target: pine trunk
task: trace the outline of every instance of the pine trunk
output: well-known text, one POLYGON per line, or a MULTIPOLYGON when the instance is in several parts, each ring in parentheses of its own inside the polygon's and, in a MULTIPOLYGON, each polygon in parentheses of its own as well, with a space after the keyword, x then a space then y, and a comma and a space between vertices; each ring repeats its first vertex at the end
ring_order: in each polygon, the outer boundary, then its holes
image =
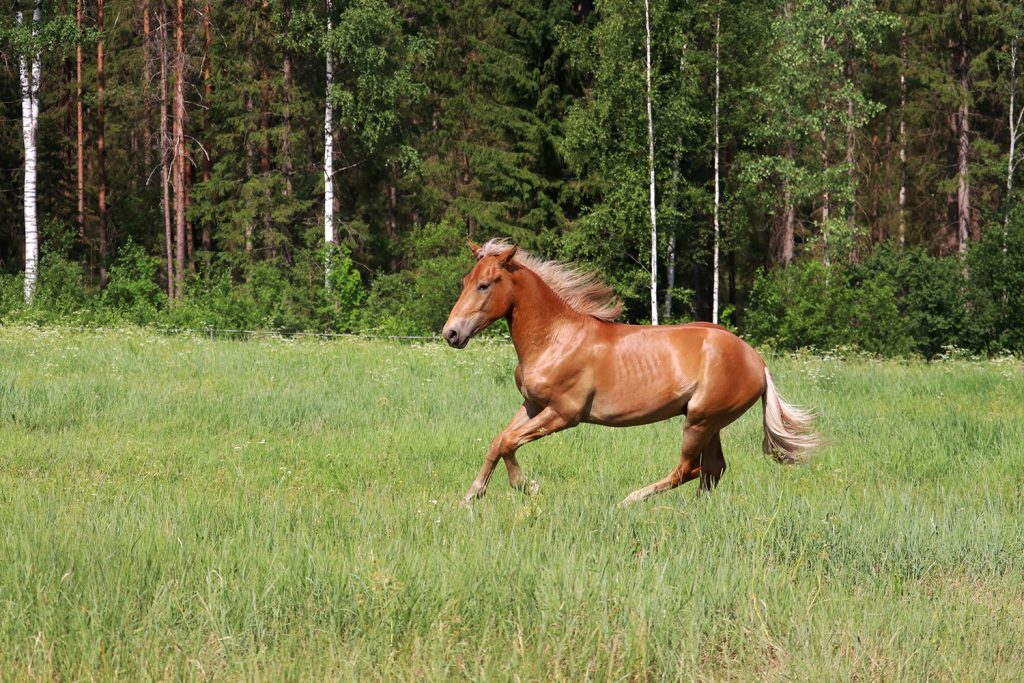
MULTIPOLYGON (((285 50, 282 63, 283 97, 281 147, 282 164, 284 173, 285 197, 291 197, 293 193, 294 162, 292 158, 291 135, 292 137, 291 122, 292 82, 290 53, 285 50)), ((290 1, 284 0, 283 4, 286 22, 291 20, 290 1)))
POLYGON ((159 51, 160 55, 160 98, 159 145, 162 185, 168 297, 172 302, 175 298, 174 258, 172 237, 173 231, 171 200, 172 154, 171 137, 168 130, 169 115, 168 111, 169 105, 168 79, 169 63, 169 43, 167 35, 167 17, 166 6, 161 1, 160 8, 159 51))
POLYGON ((960 101, 956 114, 958 136, 957 143, 957 250, 961 253, 965 253, 972 233, 970 180, 969 171, 970 143, 970 114, 968 97, 969 91, 969 56, 966 33, 966 27, 969 19, 964 2, 960 6, 960 24, 962 35, 957 44, 957 63, 956 70, 960 101))
POLYGON ((98 236, 100 289, 106 288, 108 279, 108 245, 107 224, 105 146, 104 124, 105 120, 104 32, 104 0, 98 0, 97 9, 97 29, 98 33, 97 52, 97 175, 98 197, 98 236))
POLYGON ((144 135, 143 157, 146 173, 149 174, 152 161, 151 146, 153 142, 152 118, 150 88, 152 79, 152 32, 150 10, 148 0, 143 9, 143 103, 144 135))
MULTIPOLYGON (((203 12, 204 40, 204 58, 202 66, 202 71, 204 87, 204 115, 203 122, 204 140, 206 147, 203 157, 202 174, 202 183, 208 183, 211 177, 212 167, 211 114, 212 104, 212 78, 211 57, 212 45, 211 4, 207 0, 203 12)), ((208 221, 202 221, 201 247, 204 252, 210 252, 212 248, 212 240, 211 227, 208 221)))
MULTIPOLYGON (((792 195, 792 191, 789 179, 784 177, 782 181, 782 194, 783 204, 781 213, 776 217, 770 239, 770 255, 773 265, 785 267, 792 263, 794 256, 794 241, 795 209, 792 195)), ((791 140, 786 140, 783 145, 782 156, 791 165, 794 158, 794 152, 791 140)))
POLYGON ((177 9, 175 23, 175 85, 173 122, 174 130, 174 197, 176 242, 175 247, 175 287, 176 297, 180 299, 184 293, 186 261, 186 205, 185 168, 186 164, 185 135, 185 110, 184 97, 185 87, 184 18, 184 0, 177 0, 177 9))
MULTIPOLYGON (((852 239, 855 232, 857 197, 857 186, 855 168, 856 137, 855 132, 855 115, 856 111, 854 99, 851 97, 847 99, 846 144, 844 160, 847 170, 848 191, 850 198, 850 204, 848 208, 847 219, 849 234, 852 239)), ((854 89, 856 70, 853 54, 854 48, 850 39, 846 39, 846 50, 845 71, 848 87, 854 89)), ((855 250, 851 250, 849 256, 852 260, 855 256, 855 250)), ((847 8, 851 8, 852 2, 847 2, 847 8)))

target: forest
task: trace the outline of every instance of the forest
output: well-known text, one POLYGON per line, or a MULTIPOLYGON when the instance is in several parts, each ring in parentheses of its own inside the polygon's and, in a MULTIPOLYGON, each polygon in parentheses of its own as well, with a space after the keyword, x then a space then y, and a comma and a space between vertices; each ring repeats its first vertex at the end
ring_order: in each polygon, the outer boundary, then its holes
POLYGON ((742 0, 453 3, 383 0, 16 1, 0 17, 0 319, 5 322, 105 324, 417 335, 437 333, 473 259, 464 241, 504 237, 540 255, 574 262, 597 272, 620 293, 630 322, 720 321, 760 344, 779 349, 849 347, 877 354, 935 356, 1024 351, 1023 77, 1024 6, 1015 0, 742 0))

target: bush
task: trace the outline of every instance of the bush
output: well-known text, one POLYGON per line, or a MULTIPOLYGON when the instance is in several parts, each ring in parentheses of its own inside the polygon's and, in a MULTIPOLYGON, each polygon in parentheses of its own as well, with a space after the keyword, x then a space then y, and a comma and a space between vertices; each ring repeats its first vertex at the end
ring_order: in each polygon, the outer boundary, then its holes
POLYGON ((979 242, 972 246, 968 256, 970 278, 967 299, 973 331, 977 338, 979 346, 989 351, 1003 351, 1024 352, 1024 204, 1019 204, 1005 227, 1000 223, 991 222, 979 242))
POLYGON ((411 268, 392 274, 378 276, 374 282, 363 314, 363 329, 377 333, 399 335, 427 335, 439 333, 460 290, 460 279, 472 268, 473 259, 460 230, 448 223, 426 225, 416 230, 410 238, 414 242, 406 252, 418 255, 411 268))
POLYGON ((151 324, 158 321, 162 312, 166 306, 167 298, 155 279, 161 266, 160 259, 148 256, 142 247, 130 240, 118 249, 117 256, 110 268, 108 285, 103 294, 104 305, 129 321, 140 325, 151 324))
POLYGON ((854 346, 875 353, 905 353, 909 348, 908 335, 897 310, 892 286, 882 277, 859 277, 857 272, 844 265, 835 264, 828 266, 816 261, 805 261, 773 273, 759 272, 756 277, 750 300, 745 331, 756 341, 782 349, 809 348, 823 350, 844 346, 854 346))
POLYGON ((31 305, 23 305, 24 275, 4 276, 0 291, 0 306, 5 320, 26 322, 38 324, 57 322, 75 324, 89 322, 96 314, 96 297, 84 288, 82 267, 77 263, 67 260, 58 254, 43 254, 40 259, 36 287, 31 305))
POLYGON ((880 279, 891 284, 900 318, 910 339, 910 350, 926 357, 933 357, 942 352, 944 347, 952 346, 974 348, 976 340, 970 329, 964 295, 964 262, 956 257, 932 257, 921 247, 900 250, 896 245, 889 243, 877 247, 860 267, 867 278, 880 279))
POLYGON ((315 311, 318 329, 339 332, 354 332, 358 326, 361 308, 366 295, 362 280, 351 259, 349 250, 343 245, 330 245, 314 252, 315 258, 311 269, 319 278, 317 282, 315 311), (330 273, 326 278, 329 283, 328 287, 322 286, 326 273, 324 266, 329 256, 331 265, 330 273))

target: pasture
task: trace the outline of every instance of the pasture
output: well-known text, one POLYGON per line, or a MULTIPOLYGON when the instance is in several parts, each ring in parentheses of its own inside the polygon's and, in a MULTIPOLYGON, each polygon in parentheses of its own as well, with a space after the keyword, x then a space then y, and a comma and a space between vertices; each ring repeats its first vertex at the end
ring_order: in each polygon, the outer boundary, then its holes
POLYGON ((518 407, 511 344, 476 340, 461 352, 436 344, 411 345, 355 340, 216 341, 135 330, 105 333, 7 327, 0 330, 0 667, 3 680, 938 680, 1018 680, 1024 649, 1024 370, 1019 360, 907 362, 803 356, 768 358, 777 385, 787 400, 814 408, 830 443, 806 467, 780 467, 761 454, 760 404, 722 434, 729 471, 712 497, 698 495, 696 482, 623 511, 614 507, 627 493, 664 475, 677 462, 681 421, 621 430, 583 426, 523 447, 518 460, 542 488, 532 499, 508 489, 501 464, 486 496, 469 512, 455 504, 475 475, 488 442, 518 407))

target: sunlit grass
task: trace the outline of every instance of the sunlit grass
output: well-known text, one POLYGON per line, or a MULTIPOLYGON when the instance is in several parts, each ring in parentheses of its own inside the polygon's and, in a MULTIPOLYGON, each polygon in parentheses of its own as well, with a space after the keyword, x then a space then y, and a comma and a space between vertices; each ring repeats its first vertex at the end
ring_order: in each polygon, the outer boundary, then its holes
POLYGON ((613 506, 630 491, 663 476, 676 463, 681 423, 620 430, 584 426, 524 447, 519 460, 543 488, 534 499, 510 491, 500 465, 487 496, 470 513, 454 505, 478 469, 486 444, 518 407, 510 345, 474 342, 465 350, 359 341, 217 341, 134 330, 100 333, 18 328, 0 330, 0 676, 3 680, 152 679, 503 679, 1014 680, 1024 651, 1024 369, 1018 360, 934 363, 800 357, 769 359, 778 386, 788 400, 815 408, 831 444, 806 467, 782 468, 761 456, 759 407, 723 433, 729 471, 713 497, 699 496, 692 484, 625 511, 613 506))

